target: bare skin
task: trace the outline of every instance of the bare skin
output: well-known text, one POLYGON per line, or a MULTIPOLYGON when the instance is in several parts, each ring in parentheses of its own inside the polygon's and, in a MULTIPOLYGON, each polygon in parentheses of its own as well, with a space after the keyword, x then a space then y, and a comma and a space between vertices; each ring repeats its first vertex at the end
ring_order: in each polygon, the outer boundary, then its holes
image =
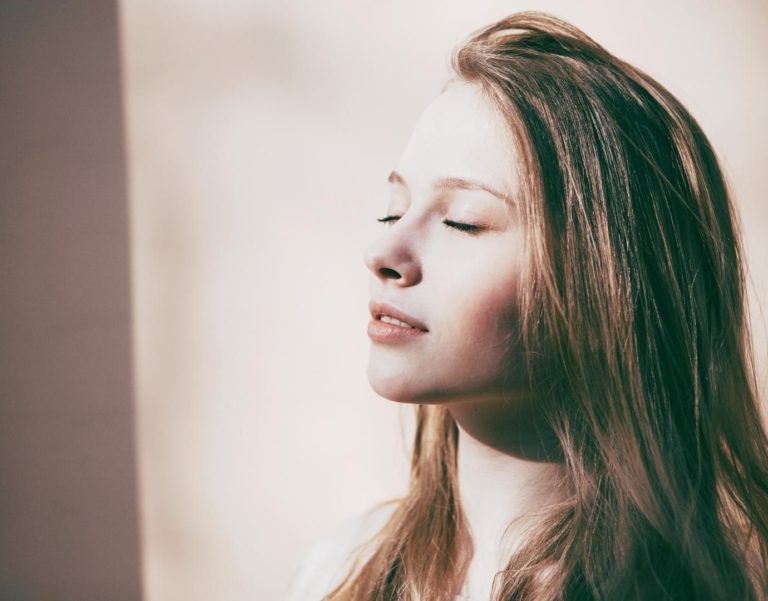
MULTIPOLYGON (((466 583, 464 594, 473 600, 489 600, 494 574, 505 566, 510 553, 522 542, 526 528, 535 526, 536 511, 564 499, 564 465, 558 461, 542 460, 544 454, 558 452, 553 447, 547 448, 547 440, 523 432, 514 438, 515 425, 511 424, 506 436, 499 436, 500 424, 504 420, 498 408, 478 408, 476 404, 459 402, 450 409, 459 426, 458 471, 461 504, 469 523, 475 548, 466 583), (484 440, 474 437, 479 435, 488 437, 484 440)), ((509 411, 506 416, 510 420, 515 412, 509 411)))
MULTIPOLYGON (((371 272, 370 300, 395 307, 402 322, 419 322, 422 331, 406 336, 372 338, 368 372, 370 384, 381 396, 402 403, 442 403, 452 414, 460 428, 458 468, 461 501, 471 528, 475 549, 464 594, 475 601, 489 599, 494 574, 503 567, 508 552, 521 541, 524 519, 562 498, 565 468, 558 455, 556 441, 545 425, 541 405, 529 389, 522 371, 522 360, 514 342, 518 333, 517 310, 514 301, 522 263, 522 233, 515 206, 517 187, 514 152, 501 121, 475 86, 454 82, 423 112, 391 178, 391 200, 385 216, 384 234, 366 252, 365 261, 371 272), (506 542, 502 545, 502 533, 514 522, 506 542)), ((388 330, 379 322, 379 332, 388 330)))

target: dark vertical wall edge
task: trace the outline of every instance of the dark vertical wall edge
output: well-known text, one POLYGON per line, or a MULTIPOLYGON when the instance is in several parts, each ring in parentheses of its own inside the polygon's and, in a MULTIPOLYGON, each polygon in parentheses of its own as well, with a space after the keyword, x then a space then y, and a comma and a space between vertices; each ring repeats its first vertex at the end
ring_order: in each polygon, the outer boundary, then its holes
POLYGON ((10 0, 0 3, 0 599, 12 601, 134 601, 142 598, 142 590, 133 391, 128 214, 117 1, 82 0, 60 3, 35 0, 10 0))

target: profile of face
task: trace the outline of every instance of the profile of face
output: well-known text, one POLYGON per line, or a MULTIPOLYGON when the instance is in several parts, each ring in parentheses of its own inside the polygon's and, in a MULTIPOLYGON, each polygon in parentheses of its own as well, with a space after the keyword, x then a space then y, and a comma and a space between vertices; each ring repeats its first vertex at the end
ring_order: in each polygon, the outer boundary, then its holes
POLYGON ((517 196, 514 152, 504 123, 476 86, 455 80, 423 111, 389 181, 391 194, 380 237, 365 252, 365 262, 370 271, 370 321, 368 332, 371 342, 368 370, 369 383, 378 394, 393 401, 420 403, 438 403, 507 397, 522 385, 519 355, 516 350, 519 330, 516 297, 523 262, 521 226, 514 203, 517 196))

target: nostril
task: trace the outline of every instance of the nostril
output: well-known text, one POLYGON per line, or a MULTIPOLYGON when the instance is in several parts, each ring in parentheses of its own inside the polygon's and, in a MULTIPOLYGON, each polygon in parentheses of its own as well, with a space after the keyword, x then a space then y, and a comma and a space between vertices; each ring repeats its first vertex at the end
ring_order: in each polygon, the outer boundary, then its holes
POLYGON ((402 278, 401 277, 400 273, 393 269, 385 267, 379 269, 380 276, 387 278, 396 279, 402 278))

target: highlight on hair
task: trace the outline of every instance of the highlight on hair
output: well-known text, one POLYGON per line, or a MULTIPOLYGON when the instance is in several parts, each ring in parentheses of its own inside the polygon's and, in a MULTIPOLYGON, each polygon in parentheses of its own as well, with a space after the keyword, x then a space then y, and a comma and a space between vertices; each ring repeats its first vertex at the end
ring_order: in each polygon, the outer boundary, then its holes
MULTIPOLYGON (((518 154, 527 265, 520 296, 522 334, 531 386, 550 395, 552 425, 560 442, 569 473, 570 501, 552 508, 543 523, 514 553, 494 581, 493 600, 754 600, 768 598, 768 444, 761 418, 746 308, 744 267, 737 218, 713 149, 696 121, 668 91, 652 78, 609 53, 577 28, 544 13, 516 13, 472 34, 455 52, 452 65, 459 79, 478 86, 503 118, 518 154)), ((410 490, 346 579, 326 597, 332 601, 449 601, 461 590, 473 547, 457 494, 457 426, 444 406, 418 406, 410 490)))

